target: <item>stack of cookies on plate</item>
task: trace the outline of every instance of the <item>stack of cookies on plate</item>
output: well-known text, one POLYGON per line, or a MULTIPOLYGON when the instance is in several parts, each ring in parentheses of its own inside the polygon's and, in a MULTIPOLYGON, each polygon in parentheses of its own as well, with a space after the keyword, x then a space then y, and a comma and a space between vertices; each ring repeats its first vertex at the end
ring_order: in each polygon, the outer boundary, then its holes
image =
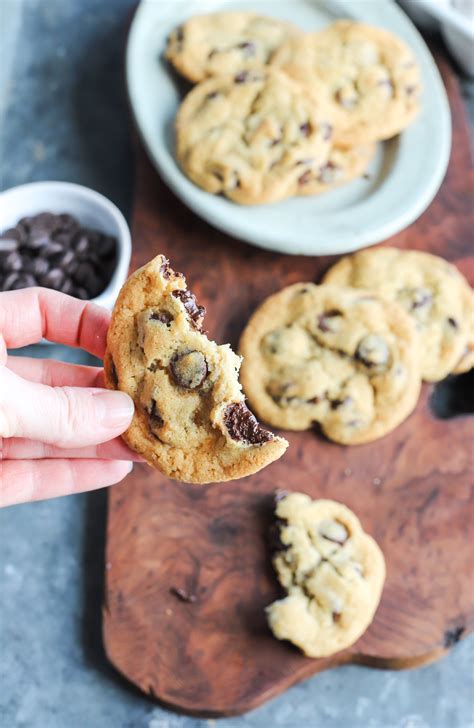
POLYGON ((273 202, 297 195, 312 195, 327 191, 364 174, 375 153, 377 142, 397 135, 411 123, 419 111, 420 71, 412 51, 397 37, 385 30, 349 20, 338 21, 321 31, 305 33, 288 22, 247 12, 221 12, 190 18, 169 36, 166 57, 181 74, 196 85, 183 100, 176 119, 177 157, 182 169, 193 182, 211 194, 222 194, 240 204, 257 204, 273 202))
POLYGON ((422 380, 433 382, 470 369, 474 362, 474 298, 472 289, 455 266, 436 256, 423 252, 381 247, 342 258, 327 273, 322 284, 296 283, 269 297, 252 316, 242 336, 240 348, 244 358, 241 373, 243 387, 253 409, 262 420, 276 427, 291 430, 306 430, 317 424, 329 439, 347 445, 369 442, 389 433, 410 414, 416 405, 422 380))

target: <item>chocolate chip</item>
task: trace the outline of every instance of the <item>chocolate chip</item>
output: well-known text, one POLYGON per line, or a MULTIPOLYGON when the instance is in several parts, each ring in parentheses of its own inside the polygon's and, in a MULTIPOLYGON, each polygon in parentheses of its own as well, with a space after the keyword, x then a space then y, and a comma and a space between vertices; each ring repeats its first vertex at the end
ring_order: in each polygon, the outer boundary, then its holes
POLYGON ((37 285, 37 283, 34 277, 28 274, 21 274, 16 277, 14 282, 9 285, 9 290, 17 290, 26 288, 31 287, 37 285))
POLYGON ((10 272, 17 271, 21 270, 22 266, 22 259, 20 254, 15 250, 7 255, 2 264, 3 270, 10 272))
POLYGON ((234 82, 237 84, 245 83, 248 80, 249 76, 249 72, 247 71, 240 71, 234 78, 234 82))
POLYGON ((223 419, 225 426, 230 436, 233 440, 251 445, 259 445, 274 439, 273 434, 261 426, 255 417, 246 406, 243 402, 229 404, 226 408, 223 419))
POLYGON ((82 234, 77 237, 75 242, 75 246, 76 254, 80 256, 85 254, 89 251, 90 247, 90 243, 88 237, 82 234))
POLYGON ((312 174, 311 170, 306 170, 298 179, 298 184, 300 185, 304 185, 310 182, 312 175, 312 174))
POLYGON ((111 356, 110 358, 110 376, 112 380, 113 384, 115 388, 118 388, 118 377, 114 361, 113 360, 111 356))
POLYGON ((174 320, 173 316, 169 312, 162 310, 164 311, 158 311, 154 312, 149 316, 149 320, 156 321, 168 325, 174 320))
POLYGON ((305 122, 299 126, 300 133, 305 137, 311 136, 310 135, 312 131, 312 126, 310 122, 305 122))
POLYGON ((31 272, 38 278, 44 276, 47 272, 49 270, 49 266, 47 260, 40 258, 34 258, 32 264, 32 268, 31 272))
POLYGON ((184 39, 184 30, 183 26, 178 26, 177 30, 176 31, 176 39, 178 42, 182 42, 184 39))
POLYGON ((414 310, 424 307, 430 303, 431 303, 433 297, 432 296, 431 292, 424 289, 419 288, 414 290, 412 294, 412 302, 411 309, 414 310))
POLYGON ((237 48, 244 50, 244 54, 247 58, 248 57, 255 55, 256 51, 256 48, 255 43, 249 41, 247 42, 243 42, 239 44, 238 44, 237 48))
POLYGON ((53 241, 48 241, 42 248, 40 254, 42 257, 49 258, 63 252, 64 248, 60 243, 53 241))
POLYGON ((342 399, 334 399, 330 401, 330 405, 333 410, 340 408, 340 407, 349 405, 352 401, 352 398, 349 396, 347 396, 342 399))
POLYGON ((186 351, 176 354, 171 361, 169 366, 169 370, 175 383, 179 386, 188 389, 196 389, 202 385, 208 374, 208 368, 206 360, 204 356, 201 352, 193 350, 194 351, 186 351))
POLYGON ((2 287, 3 291, 5 291, 12 290, 14 285, 18 279, 20 275, 16 272, 11 272, 5 279, 2 287))
POLYGON ((54 268, 50 270, 40 279, 41 285, 52 289, 59 290, 64 281, 64 275, 63 271, 58 268, 54 268))
POLYGON ((74 289, 74 296, 82 300, 88 300, 90 297, 88 292, 85 288, 81 287, 78 287, 74 289))
POLYGON ((188 290, 175 290, 171 293, 174 297, 180 299, 185 308, 193 326, 198 330, 202 330, 202 325, 206 309, 202 306, 198 305, 195 296, 188 290))
POLYGON ((414 94, 416 92, 418 87, 415 85, 408 85, 406 86, 405 87, 405 91, 408 96, 410 96, 414 94))
POLYGON ((459 324, 458 323, 454 318, 450 317, 448 317, 447 320, 448 324, 454 329, 456 330, 459 328, 459 324))
POLYGON ((72 295, 74 290, 74 286, 73 282, 70 278, 66 278, 62 284, 59 290, 63 293, 68 295, 72 295))
POLYGON ((156 428, 160 428, 163 426, 164 422, 158 410, 156 400, 152 399, 148 408, 147 409, 148 414, 150 419, 150 423, 152 427, 156 428))
POLYGON ((211 100, 218 97, 221 94, 217 91, 214 91, 207 94, 206 97, 207 100, 211 100))
POLYGON ((343 315, 341 311, 336 309, 329 309, 318 316, 317 322, 318 324, 318 328, 325 333, 329 332, 334 333, 337 329, 337 324, 332 320, 343 315))
POLYGON ((74 275, 74 277, 77 283, 86 287, 90 281, 95 275, 95 271, 93 267, 90 263, 84 262, 79 265, 74 275))
POLYGON ((390 351, 387 342, 380 336, 373 334, 369 334, 360 341, 355 352, 355 358, 366 367, 376 373, 384 371, 388 367, 390 356, 390 351))
POLYGON ((339 612, 334 612, 336 611, 332 612, 332 618, 335 623, 339 622, 341 615, 341 613, 339 612))
POLYGON ((465 626, 459 626, 445 631, 443 641, 443 646, 446 648, 450 648, 455 644, 459 642, 465 632, 465 626))

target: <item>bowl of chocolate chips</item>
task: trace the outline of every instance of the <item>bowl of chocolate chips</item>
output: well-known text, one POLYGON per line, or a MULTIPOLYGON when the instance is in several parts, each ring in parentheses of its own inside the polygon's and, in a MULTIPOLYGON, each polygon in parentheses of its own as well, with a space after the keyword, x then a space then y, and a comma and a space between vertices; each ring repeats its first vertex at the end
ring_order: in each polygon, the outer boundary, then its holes
POLYGON ((35 286, 50 288, 85 300, 89 300, 110 309, 113 305, 120 289, 127 276, 131 253, 131 240, 129 228, 121 212, 110 200, 93 190, 76 184, 61 182, 37 182, 9 189, 0 194, 0 291, 9 291, 35 286))

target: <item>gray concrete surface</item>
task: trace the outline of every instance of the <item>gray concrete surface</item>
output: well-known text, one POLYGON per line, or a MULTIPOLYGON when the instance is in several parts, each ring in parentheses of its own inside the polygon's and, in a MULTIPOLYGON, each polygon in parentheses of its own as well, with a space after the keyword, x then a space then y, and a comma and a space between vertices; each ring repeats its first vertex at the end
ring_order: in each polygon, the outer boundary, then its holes
MULTIPOLYGON (((461 642, 442 662, 412 672, 384 672, 358 667, 347 667, 316 676, 258 710, 239 718, 211 721, 178 716, 156 706, 121 679, 105 659, 100 641, 100 610, 104 540, 105 492, 100 492, 5 509, 0 515, 0 728, 206 728, 216 724, 223 728, 473 728, 473 638, 461 642)), ((121 76, 121 56, 124 28, 132 0, 0 0, 0 169, 2 189, 31 180, 62 179, 88 184, 109 196, 128 214, 133 184, 126 104, 121 76)), ((87 361, 87 356, 57 348, 34 351, 36 355, 52 355, 74 361, 87 361)), ((472 95, 472 85, 466 84, 467 93, 472 95)))

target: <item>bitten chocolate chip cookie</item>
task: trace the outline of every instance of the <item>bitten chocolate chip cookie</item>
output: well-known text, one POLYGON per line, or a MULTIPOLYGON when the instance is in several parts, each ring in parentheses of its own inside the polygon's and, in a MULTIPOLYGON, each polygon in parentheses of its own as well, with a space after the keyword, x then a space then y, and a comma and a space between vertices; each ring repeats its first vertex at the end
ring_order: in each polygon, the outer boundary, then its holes
POLYGON ((192 483, 218 482, 246 476, 259 470, 282 455, 288 443, 260 426, 251 412, 247 409, 238 379, 240 360, 232 351, 229 345, 218 346, 201 331, 205 311, 188 289, 183 274, 173 272, 164 256, 158 256, 131 276, 123 287, 115 306, 108 335, 105 369, 106 386, 127 392, 135 401, 135 416, 124 437, 125 441, 151 464, 169 477, 192 483))
POLYGON ((296 27, 287 22, 249 12, 220 12, 192 17, 171 33, 165 53, 166 57, 180 73, 193 82, 198 82, 208 77, 225 73, 236 73, 243 70, 260 67, 267 64, 277 47, 288 37, 301 35, 296 27))
POLYGON ((199 84, 184 99, 177 116, 177 157, 184 171, 193 182, 209 192, 216 194, 222 193, 238 203, 251 204, 273 202, 298 193, 306 186, 308 175, 318 175, 329 159, 332 129, 327 112, 307 88, 278 71, 263 68, 258 70, 243 70, 234 75, 215 76, 199 84))
POLYGON ((283 69, 292 77, 318 88, 320 93, 328 96, 331 103, 331 110, 335 123, 335 143, 347 145, 361 144, 394 136, 407 127, 418 113, 421 84, 420 71, 413 53, 402 40, 385 30, 349 20, 341 20, 318 32, 310 33, 296 39, 290 38, 277 50, 272 59, 272 64, 283 69))
POLYGON ((266 610, 269 626, 278 639, 289 640, 310 657, 324 657, 344 649, 354 643, 365 631, 372 621, 380 599, 385 578, 385 564, 383 554, 374 540, 364 532, 358 519, 346 506, 331 500, 312 500, 302 492, 278 496, 275 510, 279 538, 273 563, 279 581, 289 595, 271 604, 266 610))
POLYGON ((462 371, 469 367, 473 335, 472 330, 472 320, 474 315, 472 292, 467 282, 455 266, 436 256, 421 251, 405 251, 387 247, 361 251, 354 255, 342 258, 329 270, 324 279, 324 283, 374 290, 385 297, 402 305, 414 321, 421 340, 421 357, 422 377, 429 382, 442 379, 457 367, 462 371), (464 364, 459 364, 462 357, 464 364))
POLYGON ((298 188, 298 195, 305 195, 321 194, 353 180, 363 175, 375 155, 376 143, 349 147, 333 147, 326 163, 318 169, 309 169, 304 177, 300 182, 298 188))
POLYGON ((268 298, 252 316, 241 338, 240 350, 244 358, 241 374, 243 388, 252 406, 262 419, 275 426, 295 430, 305 430, 318 422, 327 438, 343 444, 357 444, 371 441, 391 431, 409 415, 416 404, 420 388, 420 364, 417 335, 413 321, 398 304, 385 301, 375 294, 333 286, 318 286, 312 283, 296 283, 268 298))

